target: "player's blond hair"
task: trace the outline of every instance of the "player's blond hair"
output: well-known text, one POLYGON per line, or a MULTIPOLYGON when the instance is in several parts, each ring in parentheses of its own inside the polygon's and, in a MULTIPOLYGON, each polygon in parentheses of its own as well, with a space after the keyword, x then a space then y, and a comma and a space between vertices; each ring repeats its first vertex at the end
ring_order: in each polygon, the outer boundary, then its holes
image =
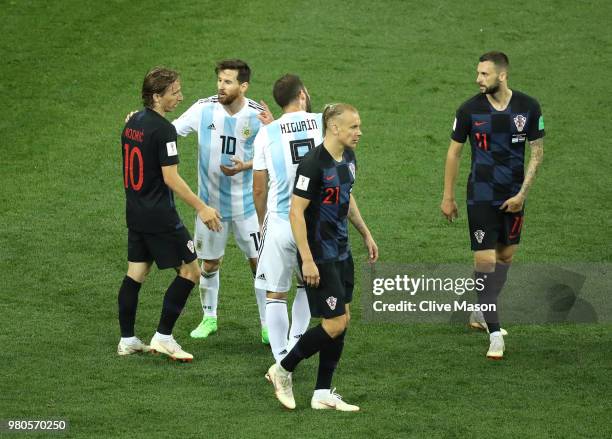
POLYGON ((331 120, 342 115, 346 111, 351 111, 357 114, 357 109, 353 106, 349 104, 343 103, 334 103, 325 105, 323 112, 323 134, 325 134, 331 120))

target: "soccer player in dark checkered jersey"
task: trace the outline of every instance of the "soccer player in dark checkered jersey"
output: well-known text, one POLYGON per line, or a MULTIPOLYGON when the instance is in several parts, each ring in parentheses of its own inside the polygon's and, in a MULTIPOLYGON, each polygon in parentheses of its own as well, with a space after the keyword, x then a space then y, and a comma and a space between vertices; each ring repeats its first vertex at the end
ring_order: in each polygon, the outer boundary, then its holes
POLYGON ((147 73, 143 82, 142 97, 145 108, 130 117, 122 133, 124 184, 126 196, 126 219, 128 230, 128 269, 119 291, 118 302, 121 337, 118 347, 118 355, 124 355, 151 350, 167 355, 177 361, 191 361, 194 357, 182 349, 172 336, 173 327, 182 310, 191 291, 200 278, 200 272, 192 239, 177 213, 174 201, 173 193, 193 207, 204 224, 212 230, 220 230, 220 216, 216 210, 209 207, 194 194, 178 173, 177 132, 173 125, 163 117, 183 100, 179 74, 175 71, 158 66, 147 73), (149 347, 135 336, 134 328, 139 291, 154 260, 160 269, 175 268, 177 275, 165 293, 160 320, 149 347))
POLYGON ((456 112, 445 168, 444 192, 441 208, 443 214, 451 223, 458 215, 455 197, 455 186, 463 144, 469 137, 472 154, 471 170, 467 187, 467 210, 471 247, 474 252, 475 277, 482 279, 485 288, 478 295, 478 304, 493 306, 489 311, 472 313, 469 324, 474 328, 488 330, 490 337, 487 358, 503 359, 505 330, 501 328, 497 308, 497 299, 506 281, 509 268, 519 243, 523 224, 525 200, 543 158, 544 123, 538 100, 518 91, 508 88, 509 61, 507 56, 500 52, 488 52, 481 56, 477 68, 477 82, 481 92, 463 103, 456 112), (530 159, 525 173, 524 157, 526 142, 530 148, 530 159))
POLYGON ((319 365, 315 389, 311 402, 312 409, 330 409, 342 411, 358 411, 360 407, 344 402, 331 386, 332 378, 343 349, 346 331, 350 318, 350 303, 352 299, 354 280, 354 267, 348 240, 348 219, 363 237, 370 263, 378 259, 378 248, 358 209, 352 190, 356 174, 356 160, 354 151, 361 136, 361 122, 357 110, 349 104, 334 104, 326 107, 323 113, 324 139, 322 144, 312 149, 301 161, 297 170, 290 210, 290 223, 298 250, 303 279, 305 283, 312 318, 321 317, 321 323, 305 332, 293 348, 280 363, 271 366, 265 376, 274 384, 276 396, 283 405, 290 409, 296 408, 292 388, 292 372, 302 360, 319 352, 319 365))

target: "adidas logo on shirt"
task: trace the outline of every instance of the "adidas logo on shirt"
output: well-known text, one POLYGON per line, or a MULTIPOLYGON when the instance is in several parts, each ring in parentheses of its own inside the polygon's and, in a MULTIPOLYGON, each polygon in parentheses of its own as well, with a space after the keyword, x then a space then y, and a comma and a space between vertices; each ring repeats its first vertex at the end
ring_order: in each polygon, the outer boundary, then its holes
POLYGON ((257 278, 257 279, 262 280, 266 280, 265 274, 264 273, 260 274, 257 278))
POLYGON ((216 130, 216 128, 214 124, 215 123, 211 123, 207 128, 210 130, 216 130))

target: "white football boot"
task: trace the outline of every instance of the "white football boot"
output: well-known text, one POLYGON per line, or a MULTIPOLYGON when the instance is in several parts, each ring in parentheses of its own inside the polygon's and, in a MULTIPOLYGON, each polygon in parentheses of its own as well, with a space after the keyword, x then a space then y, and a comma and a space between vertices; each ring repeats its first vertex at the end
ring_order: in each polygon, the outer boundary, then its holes
POLYGON ((328 409, 349 412, 355 412, 361 410, 358 406, 349 404, 342 400, 341 396, 335 392, 335 387, 333 390, 325 389, 320 389, 315 391, 311 400, 311 408, 318 410, 323 410, 328 409))
POLYGON ((150 348, 153 353, 159 353, 167 355, 173 360, 183 362, 191 362, 193 359, 193 355, 187 352, 183 351, 182 347, 176 342, 171 335, 169 340, 163 340, 157 337, 157 334, 151 339, 150 348))
POLYGON ((292 389, 292 374, 275 363, 268 370, 265 376, 268 381, 271 382, 274 387, 276 397, 281 403, 285 407, 289 409, 295 409, 296 405, 292 389))
POLYGON ((128 342, 121 339, 118 345, 117 350, 118 355, 123 356, 134 354, 134 353, 149 352, 150 348, 139 339, 136 337, 130 337, 128 342))
POLYGON ((505 346, 503 337, 501 332, 495 332, 490 335, 490 344, 489 349, 486 355, 487 358, 495 360, 499 360, 503 359, 504 352, 505 346))
MULTIPOLYGON (((483 315, 482 311, 474 311, 470 314, 469 321, 469 325, 472 329, 481 330, 489 332, 488 327, 483 315)), ((505 336, 508 334, 505 329, 501 328, 500 330, 502 335, 505 336)))

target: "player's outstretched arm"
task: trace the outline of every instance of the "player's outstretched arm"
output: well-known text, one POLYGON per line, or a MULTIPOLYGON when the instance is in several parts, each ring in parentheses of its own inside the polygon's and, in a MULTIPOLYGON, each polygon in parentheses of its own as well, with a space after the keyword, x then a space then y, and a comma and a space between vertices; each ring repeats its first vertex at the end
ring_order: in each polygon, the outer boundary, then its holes
POLYGON ((308 199, 293 195, 291 200, 290 213, 290 223, 294 239, 302 260, 302 270, 303 278, 307 285, 317 287, 319 283, 320 279, 318 268, 314 262, 312 254, 307 241, 307 231, 304 213, 310 202, 308 199))
POLYGON ((362 236, 367 250, 368 250, 368 262, 373 263, 377 261, 378 257, 378 248, 366 224, 361 215, 354 196, 351 193, 349 207, 348 218, 353 225, 362 236))
POLYGON ((268 174, 267 170, 255 170, 253 173, 253 197, 255 208, 258 218, 260 229, 262 227, 267 208, 268 182, 268 174))
POLYGON ((162 173, 165 184, 180 198, 186 203, 195 209, 202 222, 211 230, 219 232, 222 227, 220 222, 221 216, 217 210, 206 205, 190 188, 178 173, 178 165, 170 165, 168 166, 162 166, 162 173))
POLYGON ((444 189, 443 199, 440 206, 443 215, 451 222, 458 217, 458 210, 455 198, 455 186, 458 174, 461 155, 463 144, 455 141, 451 140, 447 155, 445 166, 444 189))
POLYGON ((529 142, 531 149, 530 159, 522 186, 518 194, 505 201, 499 209, 504 210, 508 212, 518 212, 522 210, 528 192, 535 178, 538 169, 543 160, 543 138, 540 138, 533 141, 529 142))

